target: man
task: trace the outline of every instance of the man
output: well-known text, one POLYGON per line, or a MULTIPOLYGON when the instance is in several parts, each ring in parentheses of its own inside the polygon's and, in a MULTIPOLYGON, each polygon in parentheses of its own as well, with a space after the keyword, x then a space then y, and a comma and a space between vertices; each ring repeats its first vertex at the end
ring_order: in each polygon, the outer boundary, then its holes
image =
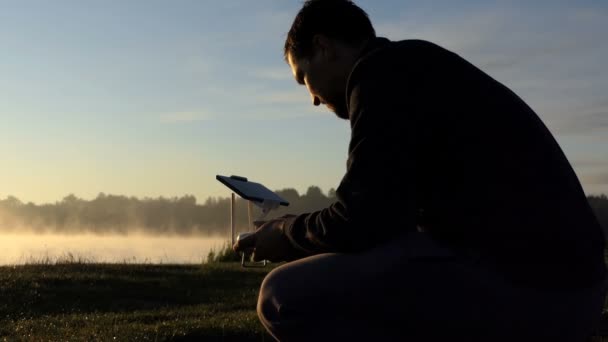
MULTIPOLYGON (((325 105, 339 117, 350 121, 351 135, 346 173, 336 191, 337 201, 322 211, 276 219, 261 224, 254 235, 256 260, 293 261, 275 269, 263 281, 258 302, 258 313, 264 326, 277 340, 296 341, 348 340, 469 341, 581 341, 592 334, 602 309, 605 290, 604 238, 576 176, 556 141, 535 113, 513 92, 457 55, 429 42, 416 40, 393 42, 377 36, 365 12, 348 0, 308 0, 295 18, 285 44, 285 57, 298 83, 308 87, 314 106, 325 105)), ((238 252, 246 246, 233 246, 238 252)))

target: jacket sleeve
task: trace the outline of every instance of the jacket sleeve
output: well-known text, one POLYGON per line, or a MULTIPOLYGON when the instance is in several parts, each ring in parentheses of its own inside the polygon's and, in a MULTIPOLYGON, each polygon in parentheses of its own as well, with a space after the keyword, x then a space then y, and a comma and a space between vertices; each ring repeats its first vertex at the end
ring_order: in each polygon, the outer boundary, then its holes
POLYGON ((415 180, 415 122, 413 112, 416 108, 410 99, 414 96, 402 83, 399 76, 387 67, 373 67, 382 63, 367 63, 360 61, 349 77, 347 95, 351 129, 347 170, 336 191, 337 201, 324 210, 300 215, 287 221, 284 227, 285 234, 302 256, 328 252, 356 252, 371 248, 407 230, 414 230, 416 226, 415 180))

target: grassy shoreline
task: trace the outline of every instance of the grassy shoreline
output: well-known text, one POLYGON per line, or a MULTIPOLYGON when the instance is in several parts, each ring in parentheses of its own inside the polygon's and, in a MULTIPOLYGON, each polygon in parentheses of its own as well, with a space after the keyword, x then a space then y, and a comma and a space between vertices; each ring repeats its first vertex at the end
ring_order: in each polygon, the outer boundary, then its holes
POLYGON ((9 266, 0 267, 0 339, 8 341, 22 340, 51 341, 64 340, 109 341, 195 341, 270 341, 257 319, 255 308, 257 294, 261 281, 270 268, 256 269, 242 269, 238 263, 212 263, 201 265, 158 265, 67 263, 66 264, 9 266))
MULTIPOLYGON (((214 262, 200 265, 110 264, 78 262, 65 263, 0 266, 0 341, 246 341, 273 341, 259 323, 255 310, 258 289, 262 280, 273 267, 244 269, 236 262, 214 262)), ((596 337, 590 341, 606 341, 606 338, 596 337)))

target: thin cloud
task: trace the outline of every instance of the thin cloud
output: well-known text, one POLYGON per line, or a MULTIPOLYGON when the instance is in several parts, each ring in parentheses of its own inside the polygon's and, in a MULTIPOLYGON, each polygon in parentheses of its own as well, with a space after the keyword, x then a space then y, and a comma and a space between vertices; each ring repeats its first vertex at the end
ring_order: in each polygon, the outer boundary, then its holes
POLYGON ((577 159, 572 162, 574 166, 575 165, 579 168, 594 171, 596 171, 604 169, 608 170, 608 160, 604 159, 594 158, 587 158, 585 159, 577 159))
MULTIPOLYGON (((585 134, 604 133, 608 131, 608 111, 602 111, 600 112, 588 113, 584 115, 580 115, 579 119, 564 120, 561 126, 560 132, 564 134, 585 134)), ((608 144, 608 136, 604 136, 604 138, 608 144)))
POLYGON ((598 173, 593 173, 584 177, 585 183, 589 184, 590 185, 608 185, 608 172, 596 172, 598 173))
POLYGON ((280 55, 282 45, 286 36, 286 32, 290 26, 293 19, 294 13, 282 10, 277 10, 270 8, 262 9, 246 7, 256 2, 248 2, 245 6, 241 7, 238 11, 243 13, 239 18, 239 25, 225 26, 225 30, 208 33, 200 37, 201 41, 212 42, 215 47, 226 48, 245 48, 258 47, 266 45, 270 42, 280 42, 277 51, 280 55), (245 31, 242 27, 246 27, 245 31))
POLYGON ((598 42, 602 42, 608 17, 605 12, 593 12, 587 9, 567 8, 546 13, 541 9, 528 9, 524 12, 513 8, 483 7, 473 12, 469 9, 460 12, 456 9, 444 14, 407 12, 397 20, 380 22, 376 25, 378 33, 392 39, 423 39, 435 42, 468 58, 478 61, 481 67, 508 68, 524 65, 537 58, 551 58, 545 62, 556 59, 565 59, 590 50, 597 50, 604 54, 608 49, 598 42), (544 18, 539 22, 538 17, 544 18))
POLYGON ((499 11, 493 10, 480 10, 476 13, 450 13, 445 16, 422 12, 409 11, 396 20, 380 21, 375 24, 377 34, 396 40, 407 39, 422 39, 435 42, 450 49, 455 49, 459 51, 474 51, 484 46, 496 36, 497 31, 500 31, 500 23, 503 19, 499 11))
POLYGON ((213 116, 205 112, 198 112, 194 111, 190 112, 186 111, 187 112, 180 112, 170 113, 164 114, 160 116, 160 121, 164 123, 183 123, 203 121, 207 121, 213 119, 213 116))
POLYGON ((299 88, 294 85, 293 90, 279 91, 272 91, 265 93, 260 94, 255 97, 255 101, 259 104, 290 104, 301 105, 307 103, 307 96, 306 92, 299 88))
POLYGON ((280 81, 284 81, 294 79, 287 65, 281 67, 263 68, 250 72, 250 76, 256 78, 265 80, 280 81))
POLYGON ((554 106, 550 112, 552 121, 557 132, 561 135, 597 135, 608 144, 608 134, 604 135, 608 130, 608 103, 600 101, 596 102, 590 101, 590 102, 571 107, 565 106, 558 108, 554 106))

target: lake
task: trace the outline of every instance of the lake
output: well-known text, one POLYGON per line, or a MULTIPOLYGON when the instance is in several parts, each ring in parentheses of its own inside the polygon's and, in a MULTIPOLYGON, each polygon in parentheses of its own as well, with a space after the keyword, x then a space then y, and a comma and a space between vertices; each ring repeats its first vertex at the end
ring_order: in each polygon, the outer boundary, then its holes
POLYGON ((68 260, 92 262, 123 263, 177 263, 181 264, 200 263, 205 260, 211 249, 217 250, 222 248, 229 237, 214 236, 210 237, 198 236, 153 236, 141 234, 125 235, 101 235, 87 234, 71 235, 49 234, 19 233, 0 233, 0 265, 15 265, 36 262, 54 262, 58 260, 68 260))

